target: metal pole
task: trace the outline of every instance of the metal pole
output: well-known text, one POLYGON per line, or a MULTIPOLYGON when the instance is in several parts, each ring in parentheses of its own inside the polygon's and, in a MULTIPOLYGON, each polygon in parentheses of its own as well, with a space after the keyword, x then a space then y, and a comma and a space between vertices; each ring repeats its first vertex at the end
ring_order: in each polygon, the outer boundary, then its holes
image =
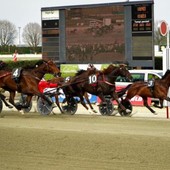
MULTIPOLYGON (((167 23, 167 30, 168 28, 167 35, 167 41, 166 54, 166 60, 167 64, 166 62, 167 66, 167 70, 168 69, 170 68, 170 60, 169 56, 170 58, 169 51, 170 53, 169 49, 170 51, 169 46, 169 27, 167 23)), ((169 118, 169 108, 168 103, 170 102, 167 101, 166 111, 167 115, 166 113, 167 117, 168 120, 169 118)), ((168 91, 168 97, 170 94, 170 87, 168 91)))
POLYGON ((20 36, 20 31, 21 27, 18 27, 19 31, 19 47, 21 45, 20 36))
POLYGON ((168 30, 167 33, 167 47, 169 50, 169 26, 167 25, 168 30))

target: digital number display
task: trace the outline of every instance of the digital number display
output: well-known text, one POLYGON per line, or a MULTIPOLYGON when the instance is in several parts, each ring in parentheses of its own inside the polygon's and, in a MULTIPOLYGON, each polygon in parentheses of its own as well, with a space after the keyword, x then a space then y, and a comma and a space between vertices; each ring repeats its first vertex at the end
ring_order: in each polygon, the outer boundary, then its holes
POLYGON ((146 18, 146 14, 139 14, 137 15, 138 19, 145 19, 146 18))
POLYGON ((150 4, 143 4, 141 5, 132 5, 132 32, 147 31, 152 31, 152 5, 150 4))
POLYGON ((142 21, 136 20, 138 21, 134 20, 132 22, 132 31, 152 31, 152 24, 151 20, 142 21))
POLYGON ((133 5, 132 8, 132 19, 142 19, 140 18, 145 19, 151 19, 152 17, 152 6, 149 4, 145 4, 143 5, 133 5))
POLYGON ((138 8, 137 6, 137 11, 141 12, 142 11, 146 11, 147 7, 146 9, 146 6, 139 6, 138 8))

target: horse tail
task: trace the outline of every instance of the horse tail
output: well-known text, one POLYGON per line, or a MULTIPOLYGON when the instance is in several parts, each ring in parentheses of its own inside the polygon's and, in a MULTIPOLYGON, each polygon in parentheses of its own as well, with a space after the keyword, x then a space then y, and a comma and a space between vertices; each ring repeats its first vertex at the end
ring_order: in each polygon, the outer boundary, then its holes
POLYGON ((118 98, 121 98, 131 86, 133 84, 130 84, 128 85, 123 89, 116 93, 118 94, 118 98))

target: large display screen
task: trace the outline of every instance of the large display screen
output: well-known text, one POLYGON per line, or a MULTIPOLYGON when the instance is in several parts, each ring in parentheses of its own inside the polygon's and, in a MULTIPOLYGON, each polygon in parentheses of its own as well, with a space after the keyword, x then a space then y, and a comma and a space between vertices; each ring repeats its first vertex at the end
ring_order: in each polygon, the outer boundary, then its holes
POLYGON ((65 11, 66 21, 66 58, 67 62, 78 63, 113 63, 118 61, 123 62, 125 53, 124 24, 124 6, 120 6, 115 6, 94 7, 90 8, 76 8, 70 9, 65 11))

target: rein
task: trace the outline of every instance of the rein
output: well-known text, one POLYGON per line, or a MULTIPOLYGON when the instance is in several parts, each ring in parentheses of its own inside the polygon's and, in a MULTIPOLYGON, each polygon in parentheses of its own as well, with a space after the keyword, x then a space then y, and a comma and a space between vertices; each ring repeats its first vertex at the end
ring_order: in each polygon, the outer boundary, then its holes
MULTIPOLYGON (((87 81, 86 79, 81 79, 83 80, 80 80, 76 82, 70 83, 72 82, 68 83, 70 82, 67 83, 67 82, 63 85, 59 87, 62 87, 72 85, 81 83, 87 81)), ((102 74, 103 79, 102 77, 103 80, 100 81, 99 79, 98 82, 102 82, 107 84, 111 86, 115 86, 115 83, 113 84, 105 80, 104 74, 102 74)), ((116 76, 115 75, 115 77, 116 77, 116 76)))
MULTIPOLYGON (((34 74, 22 73, 22 76, 29 76, 36 79, 36 80, 40 81, 42 79, 38 77, 37 78, 36 74, 32 73, 34 74)), ((37 71, 36 71, 37 73, 39 72, 37 71)), ((39 73, 41 73, 40 71, 39 73)), ((43 74, 43 73, 42 72, 42 74, 43 74)))
POLYGON ((11 74, 11 72, 7 72, 9 73, 6 73, 0 76, 0 78, 2 78, 11 74))
MULTIPOLYGON (((24 73, 21 75, 25 76, 29 76, 34 78, 39 81, 42 79, 38 77, 36 73, 39 73, 43 75, 46 73, 43 68, 41 71, 41 69, 37 69, 41 66, 39 64, 37 68, 36 67, 35 70, 34 69, 32 74, 24 73)), ((48 71, 50 67, 49 64, 50 61, 44 61, 44 59, 42 64, 45 64, 45 68, 46 66, 48 71)), ((42 75, 42 77, 43 77, 43 76, 42 75)))
MULTIPOLYGON (((104 81, 100 81, 98 82, 103 82, 111 86, 115 86, 115 82, 114 84, 107 81, 106 80, 104 74, 102 74, 103 80, 104 81)), ((113 76, 111 77, 115 77, 117 76, 113 76)))
MULTIPOLYGON (((115 83, 111 83, 105 79, 104 73, 99 73, 99 74, 96 75, 99 76, 101 74, 102 74, 102 80, 97 80, 96 84, 98 82, 102 82, 114 87, 115 87, 115 83)), ((67 86, 81 83, 87 81, 86 79, 82 79, 76 82, 70 82, 62 83, 64 84, 60 86, 61 88, 67 86)), ((114 78, 118 77, 113 75, 108 75, 111 77, 116 77, 114 78)))

